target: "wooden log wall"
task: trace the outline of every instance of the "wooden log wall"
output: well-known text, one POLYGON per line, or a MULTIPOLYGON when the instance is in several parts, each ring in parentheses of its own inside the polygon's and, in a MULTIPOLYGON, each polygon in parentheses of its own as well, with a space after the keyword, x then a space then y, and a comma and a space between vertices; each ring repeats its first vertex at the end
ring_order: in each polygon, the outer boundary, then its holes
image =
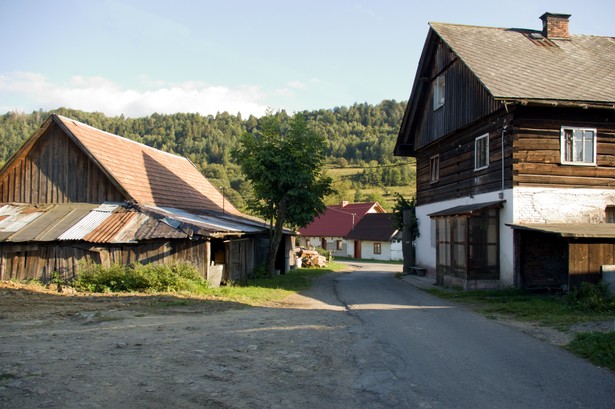
POLYGON ((515 120, 515 133, 513 155, 513 182, 515 186, 525 185, 558 187, 615 188, 615 114, 607 110, 593 111, 578 109, 535 109, 531 111, 526 107, 520 111, 515 120), (593 128, 597 129, 596 166, 561 165, 561 126, 593 128))
POLYGON ((65 134, 57 124, 53 123, 37 141, 31 150, 22 157, 18 157, 10 168, 5 171, 0 181, 0 202, 37 203, 65 203, 78 202, 101 203, 105 201, 125 201, 124 196, 110 181, 91 159, 65 134))
MULTIPOLYGON (((468 128, 456 135, 445 138, 424 149, 416 161, 417 187, 417 204, 422 205, 434 202, 502 190, 502 125, 505 118, 499 117, 493 117, 489 120, 468 128), (489 167, 477 171, 474 170, 475 148, 475 138, 489 133, 489 167), (439 181, 431 183, 430 160, 433 155, 439 155, 439 181)), ((508 129, 504 134, 504 189, 512 188, 512 135, 508 129)))
POLYGON ((205 279, 209 262, 208 245, 206 241, 176 240, 172 241, 158 241, 139 244, 117 244, 101 246, 92 246, 85 244, 48 243, 21 245, 9 243, 0 243, 0 280, 15 280, 19 281, 33 279, 45 282, 49 281, 55 272, 65 279, 72 279, 86 266, 94 264, 100 264, 105 267, 109 267, 115 264, 128 264, 136 262, 144 264, 169 264, 185 262, 196 266, 201 276, 205 279))
POLYGON ((599 242, 598 240, 585 239, 583 240, 575 240, 570 242, 568 247, 569 255, 569 284, 571 288, 578 286, 582 282, 598 283, 602 279, 601 265, 615 265, 615 239, 603 239, 599 242))

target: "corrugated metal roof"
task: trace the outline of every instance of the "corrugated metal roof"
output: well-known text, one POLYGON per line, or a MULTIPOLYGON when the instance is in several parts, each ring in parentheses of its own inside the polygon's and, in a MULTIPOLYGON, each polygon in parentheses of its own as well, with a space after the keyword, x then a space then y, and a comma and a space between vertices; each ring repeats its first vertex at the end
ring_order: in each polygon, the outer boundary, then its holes
POLYGON ((116 242, 116 236, 131 220, 137 216, 137 212, 133 211, 126 212, 122 210, 111 214, 105 219, 88 234, 82 238, 86 241, 95 243, 116 242))
POLYGON ((69 228, 64 230, 64 232, 57 236, 57 240, 82 240, 87 235, 95 229, 111 215, 113 210, 117 209, 119 205, 112 205, 104 204, 104 205, 93 208, 76 223, 73 223, 69 228))
POLYGON ((10 205, 8 204, 0 207, 0 241, 5 241, 12 235, 22 229, 34 220, 44 214, 43 210, 30 205, 10 205))
POLYGON ((82 204, 66 205, 56 205, 49 209, 33 221, 29 223, 7 239, 7 241, 14 242, 49 241, 53 241, 69 227, 89 213, 96 205, 88 204, 82 204))

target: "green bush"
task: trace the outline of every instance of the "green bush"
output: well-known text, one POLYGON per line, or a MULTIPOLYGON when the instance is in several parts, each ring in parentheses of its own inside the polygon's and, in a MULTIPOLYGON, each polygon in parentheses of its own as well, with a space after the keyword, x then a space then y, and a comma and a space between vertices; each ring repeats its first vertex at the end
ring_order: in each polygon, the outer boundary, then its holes
POLYGON ((107 268, 97 265, 81 272, 73 283, 76 290, 94 292, 161 292, 196 291, 206 285, 205 281, 200 277, 196 268, 188 264, 176 264, 171 266, 155 264, 141 265, 142 264, 116 265, 107 268))
POLYGON ((571 307, 581 311, 594 312, 604 312, 615 311, 615 299, 610 293, 607 285, 602 282, 595 284, 584 282, 578 287, 569 292, 566 296, 566 303, 571 307))

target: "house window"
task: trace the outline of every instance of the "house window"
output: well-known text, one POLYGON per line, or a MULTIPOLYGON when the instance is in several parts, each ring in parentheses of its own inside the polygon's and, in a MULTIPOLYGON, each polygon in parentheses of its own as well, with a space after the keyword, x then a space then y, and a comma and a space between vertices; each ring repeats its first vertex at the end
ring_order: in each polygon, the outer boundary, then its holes
POLYGON ((468 215, 455 215, 438 218, 436 222, 436 257, 437 271, 441 274, 447 275, 467 280, 486 280, 499 278, 499 210, 491 208, 482 210, 468 215))
POLYGON ((615 205, 610 205, 605 208, 606 221, 608 223, 615 223, 615 205))
POLYGON ((381 254, 381 243, 374 243, 374 254, 381 254))
POLYGON ((443 106, 445 102, 445 77, 443 73, 434 79, 433 86, 433 107, 434 111, 443 106))
POLYGON ((562 127, 561 132, 561 161, 564 164, 591 165, 596 165, 596 129, 592 129, 568 127, 562 127))
POLYGON ((480 170, 488 167, 489 163, 489 135, 485 134, 475 139, 475 170, 480 170))
POLYGON ((337 240, 336 245, 336 249, 339 251, 343 249, 343 241, 341 240, 337 240))
POLYGON ((310 249, 309 248, 311 247, 311 243, 309 239, 306 239, 305 244, 306 248, 310 249))
POLYGON ((430 158, 430 183, 434 183, 438 181, 439 179, 439 155, 437 155, 430 158))

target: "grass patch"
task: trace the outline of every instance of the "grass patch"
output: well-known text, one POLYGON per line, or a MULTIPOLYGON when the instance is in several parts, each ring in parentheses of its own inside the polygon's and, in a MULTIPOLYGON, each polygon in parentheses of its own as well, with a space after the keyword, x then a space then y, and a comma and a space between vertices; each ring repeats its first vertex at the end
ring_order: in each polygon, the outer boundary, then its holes
POLYGON ((572 324, 583 322, 611 320, 615 313, 615 309, 593 310, 582 307, 583 303, 572 305, 566 295, 558 294, 541 294, 531 293, 521 290, 513 289, 486 291, 462 291, 438 289, 429 290, 429 292, 439 297, 463 303, 475 310, 488 316, 493 315, 507 315, 517 320, 535 322, 561 330, 567 330, 572 324))
POLYGON ((577 355, 589 360, 596 365, 606 367, 615 371, 615 332, 604 333, 592 332, 578 333, 575 338, 566 348, 577 355))

